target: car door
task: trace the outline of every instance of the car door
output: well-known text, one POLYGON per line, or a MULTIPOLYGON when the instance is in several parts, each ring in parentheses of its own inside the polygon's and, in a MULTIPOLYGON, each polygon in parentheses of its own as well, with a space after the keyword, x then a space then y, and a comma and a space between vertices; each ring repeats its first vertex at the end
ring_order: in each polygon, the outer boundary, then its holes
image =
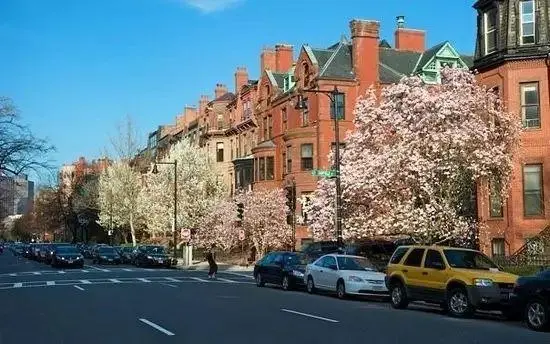
POLYGON ((313 263, 309 265, 309 273, 312 277, 314 281, 315 287, 320 288, 322 289, 323 287, 321 280, 322 280, 322 275, 325 269, 323 266, 323 263, 326 258, 326 256, 318 259, 313 263))
POLYGON ((323 278, 327 289, 332 291, 336 291, 336 285, 340 275, 338 267, 336 258, 333 256, 327 256, 328 259, 325 262, 325 269, 323 278))
POLYGON ((446 284, 448 276, 448 272, 442 256, 439 251, 432 249, 428 249, 425 256, 422 272, 420 278, 421 283, 424 287, 423 292, 423 298, 431 301, 438 302, 444 300, 445 294, 446 284))
POLYGON ((266 282, 270 283, 270 274, 269 267, 270 269, 270 264, 272 264, 275 257, 275 253, 269 253, 259 262, 258 271, 261 275, 264 282, 266 282))
POLYGON ((284 259, 285 257, 283 253, 277 253, 270 267, 270 273, 272 281, 272 283, 278 284, 282 284, 283 273, 284 259))
POLYGON ((402 266, 401 265, 402 272, 405 278, 405 282, 410 298, 421 298, 423 293, 422 286, 422 269, 421 265, 424 257, 425 249, 423 248, 414 248, 410 250, 407 256, 406 256, 402 266))
POLYGON ((316 286, 318 285, 324 289, 331 289, 331 285, 329 284, 330 280, 330 275, 329 271, 331 270, 329 267, 336 264, 334 257, 326 255, 322 259, 318 267, 317 272, 318 277, 316 279, 316 286))

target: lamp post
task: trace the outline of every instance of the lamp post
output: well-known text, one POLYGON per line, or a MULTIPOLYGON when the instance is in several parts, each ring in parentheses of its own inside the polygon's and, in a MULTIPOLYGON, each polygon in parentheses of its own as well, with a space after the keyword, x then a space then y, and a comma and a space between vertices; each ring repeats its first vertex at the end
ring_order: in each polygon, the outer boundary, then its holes
POLYGON ((157 164, 171 165, 175 166, 174 167, 174 203, 173 210, 174 208, 173 219, 173 258, 177 260, 177 227, 176 229, 177 221, 177 160, 170 162, 155 162, 153 168, 152 173, 157 175, 158 171, 157 164))
POLYGON ((333 90, 329 91, 324 90, 304 89, 299 90, 300 93, 297 96, 297 101, 295 109, 300 110, 304 110, 307 106, 303 98, 301 92, 308 93, 321 93, 328 96, 332 104, 332 114, 334 118, 335 151, 335 170, 336 202, 335 217, 337 242, 339 246, 343 246, 342 231, 342 221, 341 210, 342 206, 341 191, 340 168, 340 150, 339 127, 339 117, 337 105, 337 96, 343 94, 338 91, 336 84, 333 90))

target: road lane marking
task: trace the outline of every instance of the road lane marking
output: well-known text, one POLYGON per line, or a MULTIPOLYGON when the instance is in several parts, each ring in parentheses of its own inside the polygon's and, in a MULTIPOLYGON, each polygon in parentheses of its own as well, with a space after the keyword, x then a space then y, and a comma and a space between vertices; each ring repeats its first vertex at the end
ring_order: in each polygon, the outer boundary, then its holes
POLYGON ((145 278, 138 278, 138 280, 144 282, 148 283, 151 282, 151 281, 145 278))
POLYGON ((173 288, 177 288, 177 286, 171 284, 165 283, 160 283, 163 285, 168 286, 173 288))
POLYGON ((74 285, 74 287, 82 291, 86 290, 85 289, 77 285, 74 285))
POLYGON ((210 281, 201 278, 195 277, 190 277, 191 279, 201 282, 208 282, 210 281))
POLYGON ((238 283, 235 281, 223 278, 219 278, 217 277, 216 279, 224 282, 233 283, 238 283))
POLYGON ((254 277, 253 276, 239 273, 231 272, 227 271, 224 271, 220 273, 235 275, 236 276, 245 277, 250 279, 254 279, 254 277))
POLYGON ((88 273, 89 271, 90 270, 83 269, 79 270, 84 273, 88 273))
POLYGON ((9 276, 14 277, 18 276, 17 275, 16 273, 10 273, 9 276))
POLYGON ((107 272, 108 272, 111 270, 99 268, 93 266, 87 265, 86 266, 86 267, 94 269, 98 271, 107 272))
POLYGON ((111 282, 116 283, 122 283, 120 280, 116 279, 109 279, 111 282))
POLYGON ((46 284, 48 286, 50 286, 55 285, 55 281, 47 281, 46 284))
POLYGON ((125 268, 121 269, 124 271, 130 272, 134 271, 131 269, 125 268))
POLYGON ((337 320, 326 318, 310 314, 300 312, 286 309, 281 309, 281 311, 299 315, 316 319, 334 323, 339 323, 339 321, 337 320))
POLYGON ((41 272, 34 272, 31 274, 36 275, 41 275, 41 272))
POLYGON ((168 277, 164 277, 165 280, 173 282, 180 282, 180 280, 174 279, 176 278, 168 277))
POLYGON ((174 336, 175 334, 154 323, 148 320, 143 318, 139 318, 139 322, 140 321, 146 324, 163 333, 169 336, 174 336))
POLYGON ((23 284, 19 282, 20 283, 14 283, 13 288, 21 288, 23 284))
POLYGON ((81 280, 79 281, 83 284, 90 284, 92 283, 88 280, 81 280))
POLYGON ((58 274, 64 274, 67 272, 60 270, 62 271, 58 271, 58 274))

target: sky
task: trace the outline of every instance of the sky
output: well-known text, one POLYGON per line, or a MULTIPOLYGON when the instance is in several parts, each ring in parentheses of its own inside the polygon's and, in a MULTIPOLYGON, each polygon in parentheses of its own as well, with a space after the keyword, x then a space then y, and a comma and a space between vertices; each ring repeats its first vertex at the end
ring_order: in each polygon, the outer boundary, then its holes
POLYGON ((22 119, 37 136, 47 138, 57 147, 51 158, 55 165, 70 163, 83 156, 90 160, 99 157, 109 145, 109 138, 116 134, 116 125, 129 115, 134 120, 145 145, 147 134, 163 124, 171 124, 186 105, 196 105, 200 94, 213 95, 215 83, 224 83, 233 91, 236 66, 248 67, 250 78, 258 78, 261 48, 281 43, 293 44, 295 57, 304 43, 314 47, 328 47, 343 35, 350 37, 349 22, 353 18, 378 20, 381 24, 381 37, 393 44, 397 15, 405 15, 406 27, 427 30, 427 48, 448 39, 461 54, 473 54, 475 39, 475 13, 471 6, 474 1, 397 0, 155 0, 0 0, 0 96, 10 97, 19 109, 22 119))

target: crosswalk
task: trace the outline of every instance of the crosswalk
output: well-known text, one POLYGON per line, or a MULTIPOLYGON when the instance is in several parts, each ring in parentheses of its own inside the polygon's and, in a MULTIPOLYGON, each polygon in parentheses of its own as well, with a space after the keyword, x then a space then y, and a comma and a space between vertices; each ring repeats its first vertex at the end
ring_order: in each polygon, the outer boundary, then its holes
POLYGON ((156 272, 179 271, 177 270, 158 269, 144 268, 99 268, 92 266, 82 269, 58 270, 52 270, 32 271, 0 274, 0 278, 3 277, 14 277, 37 276, 60 275, 64 274, 77 273, 93 273, 106 272, 104 273, 113 272, 156 272))
POLYGON ((87 286, 97 284, 129 284, 138 283, 142 284, 161 283, 194 283, 217 284, 255 284, 252 281, 243 279, 230 279, 226 278, 206 279, 191 276, 177 277, 170 277, 148 276, 146 277, 108 278, 61 280, 53 280, 13 282, 7 283, 0 283, 0 290, 42 287, 69 286, 87 286))

